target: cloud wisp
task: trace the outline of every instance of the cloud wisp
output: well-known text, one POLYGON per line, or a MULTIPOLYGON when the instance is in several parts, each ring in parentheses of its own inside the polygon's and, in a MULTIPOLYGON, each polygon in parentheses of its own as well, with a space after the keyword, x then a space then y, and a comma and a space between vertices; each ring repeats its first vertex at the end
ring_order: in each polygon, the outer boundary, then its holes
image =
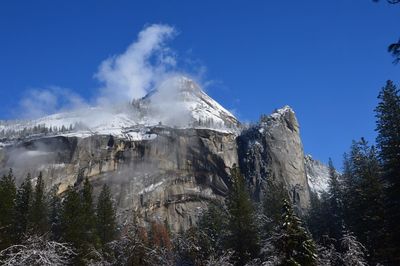
POLYGON ((44 89, 32 89, 28 90, 24 98, 20 101, 19 106, 19 113, 22 118, 36 118, 44 116, 50 114, 62 111, 83 108, 89 106, 84 99, 76 93, 69 89, 53 86, 44 89))
MULTIPOLYGON (((157 90, 163 96, 160 100, 155 96, 152 108, 156 111, 162 109, 158 114, 169 110, 173 113, 172 118, 176 118, 177 114, 184 116, 175 95, 179 86, 177 76, 187 76, 184 71, 179 70, 176 53, 168 45, 168 41, 172 40, 177 34, 177 30, 171 26, 163 24, 153 24, 146 27, 138 34, 137 39, 130 44, 123 53, 112 56, 102 61, 93 77, 100 83, 95 95, 91 100, 85 100, 77 94, 70 90, 57 87, 30 90, 20 102, 19 113, 24 114, 22 118, 37 118, 63 111, 75 111, 84 107, 99 107, 113 115, 117 106, 124 106, 136 99, 140 99, 153 90, 157 90)), ((199 67, 196 62, 197 74, 189 76, 201 78, 206 70, 204 66, 199 67)), ((82 116, 87 116, 86 112, 82 112, 82 116)))
POLYGON ((124 53, 107 59, 100 64, 98 71, 95 76, 103 85, 100 89, 100 95, 96 102, 103 104, 109 102, 118 102, 141 98, 162 80, 172 73, 176 63, 175 57, 171 49, 166 46, 166 41, 172 38, 177 34, 174 28, 167 25, 154 24, 145 28, 139 33, 137 41, 131 44, 124 53))

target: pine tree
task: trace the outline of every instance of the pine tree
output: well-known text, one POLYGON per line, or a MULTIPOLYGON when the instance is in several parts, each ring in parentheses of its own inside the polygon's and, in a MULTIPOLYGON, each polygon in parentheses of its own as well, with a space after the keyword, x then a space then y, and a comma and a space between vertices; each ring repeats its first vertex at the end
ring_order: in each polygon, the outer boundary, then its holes
POLYGON ((36 234, 41 235, 47 232, 49 228, 48 215, 48 208, 45 193, 45 185, 43 180, 42 173, 39 173, 36 183, 33 195, 32 205, 30 215, 30 229, 32 233, 36 234))
POLYGON ((226 239, 228 235, 228 215, 226 209, 222 206, 215 203, 211 203, 208 208, 200 217, 198 223, 198 230, 204 234, 203 238, 208 238, 204 239, 203 243, 209 242, 209 247, 203 247, 202 250, 209 250, 214 253, 218 254, 222 253, 223 244, 226 239))
POLYGON ((28 174, 25 180, 21 184, 17 192, 16 197, 15 205, 14 226, 14 231, 16 242, 20 243, 23 237, 27 233, 28 227, 30 207, 32 202, 32 194, 33 194, 30 174, 28 174))
POLYGON ((269 223, 266 223, 263 228, 266 234, 269 234, 273 229, 277 225, 281 223, 281 214, 283 206, 284 199, 288 199, 288 194, 286 190, 282 184, 276 184, 269 180, 268 181, 267 191, 265 193, 263 201, 263 213, 269 221, 269 223))
POLYGON ((352 168, 350 157, 349 153, 344 153, 343 158, 343 172, 341 178, 342 176, 342 199, 346 204, 343 205, 343 211, 345 222, 348 223, 351 219, 351 214, 350 210, 352 209, 353 205, 353 187, 353 176, 351 168, 352 168))
POLYGON ((92 193, 93 189, 87 177, 85 177, 82 193, 82 216, 83 222, 82 226, 84 227, 85 235, 81 237, 84 238, 84 241, 95 246, 97 245, 98 239, 96 228, 96 217, 94 208, 93 203, 93 198, 92 193))
POLYGON ((329 199, 329 195, 325 190, 319 196, 315 193, 311 193, 310 198, 310 209, 307 218, 307 223, 310 230, 314 239, 318 241, 323 241, 329 234, 329 230, 330 226, 329 225, 330 221, 328 217, 330 216, 329 199))
POLYGON ((203 212, 199 218, 197 226, 192 227, 185 231, 181 230, 175 237, 174 242, 174 251, 177 259, 176 261, 177 265, 204 265, 210 256, 218 256, 224 254, 223 245, 227 238, 228 234, 228 215, 225 206, 215 202, 211 202, 208 207, 208 209, 203 212))
MULTIPOLYGON (((330 158, 329 161, 329 175, 328 190, 321 193, 319 198, 317 194, 311 193, 311 208, 307 217, 307 221, 314 238, 319 241, 324 241, 332 238, 338 240, 341 236, 342 227, 344 222, 343 219, 343 193, 339 176, 330 158)), ((338 248, 338 244, 336 244, 336 248, 338 248)))
POLYGON ((13 236, 13 231, 12 224, 14 215, 15 207, 14 203, 16 196, 16 191, 15 180, 13 174, 12 169, 10 169, 9 173, 3 176, 0 180, 0 250, 5 248, 12 244, 13 236))
POLYGON ((341 236, 342 227, 343 223, 342 200, 341 186, 339 181, 339 177, 334 167, 331 159, 329 159, 328 167, 329 169, 328 197, 328 208, 329 215, 324 219, 328 219, 329 235, 332 238, 339 239, 341 236))
POLYGON ((369 257, 368 259, 371 264, 374 264, 382 258, 384 250, 383 249, 385 243, 384 222, 384 199, 383 188, 380 177, 380 169, 376 151, 374 147, 369 147, 366 142, 360 142, 363 146, 363 152, 366 160, 364 170, 363 178, 360 184, 360 195, 362 202, 361 207, 363 223, 359 225, 361 227, 362 232, 358 239, 365 245, 369 252, 369 257))
POLYGON ((50 192, 49 211, 49 219, 51 234, 51 239, 55 241, 59 241, 61 238, 61 219, 62 205, 60 196, 58 194, 58 186, 54 186, 50 192))
POLYGON ((344 231, 343 233, 343 237, 341 239, 341 244, 343 252, 342 258, 343 264, 345 266, 355 266, 353 265, 362 266, 366 266, 368 265, 365 259, 365 254, 366 250, 364 246, 359 242, 352 232, 348 231, 344 231))
POLYGON ((148 239, 147 232, 145 228, 139 225, 138 217, 135 211, 133 211, 132 216, 132 222, 127 224, 124 229, 124 233, 122 233, 121 237, 115 241, 111 242, 117 244, 112 244, 114 256, 116 261, 115 265, 144 265, 147 261, 146 257, 148 249, 148 239))
POLYGON ((115 238, 116 230, 116 221, 115 212, 114 208, 109 187, 105 184, 104 184, 101 192, 98 199, 96 212, 97 216, 97 230, 101 245, 103 246, 107 243, 111 241, 115 238))
POLYGON ((227 247, 233 249, 235 253, 235 258, 238 264, 239 265, 243 265, 250 260, 257 256, 259 249, 259 241, 257 232, 257 228, 255 220, 254 208, 249 196, 244 178, 241 174, 238 168, 234 165, 232 169, 231 168, 232 188, 227 203, 229 215, 229 225, 228 227, 230 232, 227 243, 227 247))
POLYGON ((72 187, 69 187, 65 193, 65 195, 62 206, 61 221, 61 227, 62 237, 63 241, 67 242, 73 245, 74 249, 77 251, 78 255, 75 262, 76 265, 82 265, 83 263, 82 258, 86 255, 87 248, 84 244, 83 237, 85 233, 85 229, 82 225, 83 223, 83 219, 81 198, 79 195, 72 187))
POLYGON ((384 220, 383 187, 380 178, 380 169, 376 151, 374 147, 370 147, 364 138, 357 142, 353 142, 350 153, 345 162, 345 170, 343 175, 345 187, 345 193, 344 202, 346 202, 346 214, 345 219, 347 224, 357 237, 368 249, 370 253, 369 261, 372 263, 377 261, 383 251, 384 241, 384 233, 383 228, 384 220))
POLYGON ((378 134, 376 140, 379 151, 379 157, 382 169, 382 174, 385 184, 385 205, 387 222, 386 227, 391 236, 391 240, 389 246, 393 249, 392 251, 394 262, 400 263, 400 257, 399 253, 400 247, 400 164, 400 98, 398 90, 392 81, 387 81, 386 85, 380 92, 378 98, 380 102, 375 110, 377 119, 376 126, 376 130, 378 134))
POLYGON ((317 265, 322 266, 343 266, 344 262, 342 258, 342 254, 336 249, 334 244, 333 243, 329 243, 329 240, 324 243, 324 245, 317 245, 318 254, 318 258, 317 265))
POLYGON ((359 142, 353 141, 351 146, 349 155, 345 155, 343 180, 344 182, 344 202, 346 202, 345 209, 346 224, 358 235, 361 233, 358 229, 362 219, 361 209, 362 199, 360 193, 361 185, 361 181, 363 178, 363 174, 365 165, 365 161, 361 150, 361 146, 359 142))
POLYGON ((274 247, 274 254, 278 256, 280 263, 279 265, 308 266, 316 265, 317 259, 316 249, 315 244, 309 234, 303 226, 301 220, 295 215, 292 207, 288 200, 284 200, 283 204, 282 223, 276 230, 272 238, 272 244, 274 247))

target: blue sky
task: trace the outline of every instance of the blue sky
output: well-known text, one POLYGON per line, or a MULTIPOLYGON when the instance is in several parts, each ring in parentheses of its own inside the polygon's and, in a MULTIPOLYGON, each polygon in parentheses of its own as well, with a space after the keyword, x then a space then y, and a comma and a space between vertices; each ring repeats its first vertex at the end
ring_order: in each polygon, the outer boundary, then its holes
POLYGON ((336 165, 340 167, 343 152, 347 151, 352 139, 358 139, 363 136, 373 142, 375 135, 375 122, 373 110, 377 102, 376 96, 388 78, 400 85, 400 65, 393 65, 391 56, 386 52, 388 44, 400 37, 400 6, 391 6, 383 2, 378 4, 368 0, 294 1, 151 1, 136 1, 0 1, 0 119, 9 119, 20 115, 18 105, 31 89, 53 86, 67 88, 87 99, 93 98, 99 87, 98 81, 93 77, 102 61, 112 55, 123 53, 127 46, 132 43, 146 24, 161 23, 173 26, 179 33, 168 45, 173 49, 182 68, 187 68, 194 72, 203 72, 203 81, 212 81, 206 90, 209 94, 227 108, 233 110, 242 121, 257 121, 260 115, 287 104, 295 110, 300 123, 304 147, 306 152, 323 161, 332 156, 336 165))

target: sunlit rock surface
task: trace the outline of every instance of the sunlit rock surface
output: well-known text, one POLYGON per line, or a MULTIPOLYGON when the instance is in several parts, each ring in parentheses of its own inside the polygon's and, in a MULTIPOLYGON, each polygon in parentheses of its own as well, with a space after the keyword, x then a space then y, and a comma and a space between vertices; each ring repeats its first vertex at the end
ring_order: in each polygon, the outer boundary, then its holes
POLYGON ((3 121, 0 125, 0 169, 5 172, 11 167, 20 180, 30 173, 35 176, 42 172, 49 189, 57 185, 61 195, 68 186, 81 187, 83 179, 87 176, 92 182, 96 196, 105 182, 110 186, 118 211, 119 220, 123 222, 131 219, 133 210, 142 221, 158 220, 169 223, 172 230, 186 229, 196 222, 198 216, 211 201, 223 202, 231 187, 230 168, 235 164, 239 166, 246 179, 253 199, 260 200, 268 190, 268 182, 283 185, 300 213, 305 213, 309 207, 310 193, 307 179, 304 155, 297 119, 292 109, 287 106, 261 118, 257 124, 246 127, 242 126, 234 116, 205 93, 193 81, 182 77, 174 83, 177 88, 169 89, 171 95, 163 96, 156 91, 130 105, 111 109, 95 108, 53 115, 33 121, 3 121), (164 100, 169 103, 161 108, 156 107, 164 100), (168 114, 170 105, 174 115, 168 114), (177 106, 171 106, 172 101, 177 106))

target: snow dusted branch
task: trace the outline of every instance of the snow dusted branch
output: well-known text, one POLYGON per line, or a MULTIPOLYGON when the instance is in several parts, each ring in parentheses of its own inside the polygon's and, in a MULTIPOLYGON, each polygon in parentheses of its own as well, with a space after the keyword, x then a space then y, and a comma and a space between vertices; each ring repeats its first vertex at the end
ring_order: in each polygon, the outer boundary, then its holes
POLYGON ((346 266, 366 266, 368 265, 365 259, 365 255, 366 249, 356 238, 353 233, 349 231, 345 231, 344 234, 343 238, 341 239, 341 243, 342 247, 344 250, 343 258, 344 264, 346 266))
POLYGON ((14 245, 9 247, 5 249, 0 252, 0 264, 5 266, 32 265, 41 265, 45 266, 49 265, 67 265, 70 261, 76 254, 70 246, 69 244, 46 240, 43 236, 30 236, 24 243, 20 245, 14 245))

